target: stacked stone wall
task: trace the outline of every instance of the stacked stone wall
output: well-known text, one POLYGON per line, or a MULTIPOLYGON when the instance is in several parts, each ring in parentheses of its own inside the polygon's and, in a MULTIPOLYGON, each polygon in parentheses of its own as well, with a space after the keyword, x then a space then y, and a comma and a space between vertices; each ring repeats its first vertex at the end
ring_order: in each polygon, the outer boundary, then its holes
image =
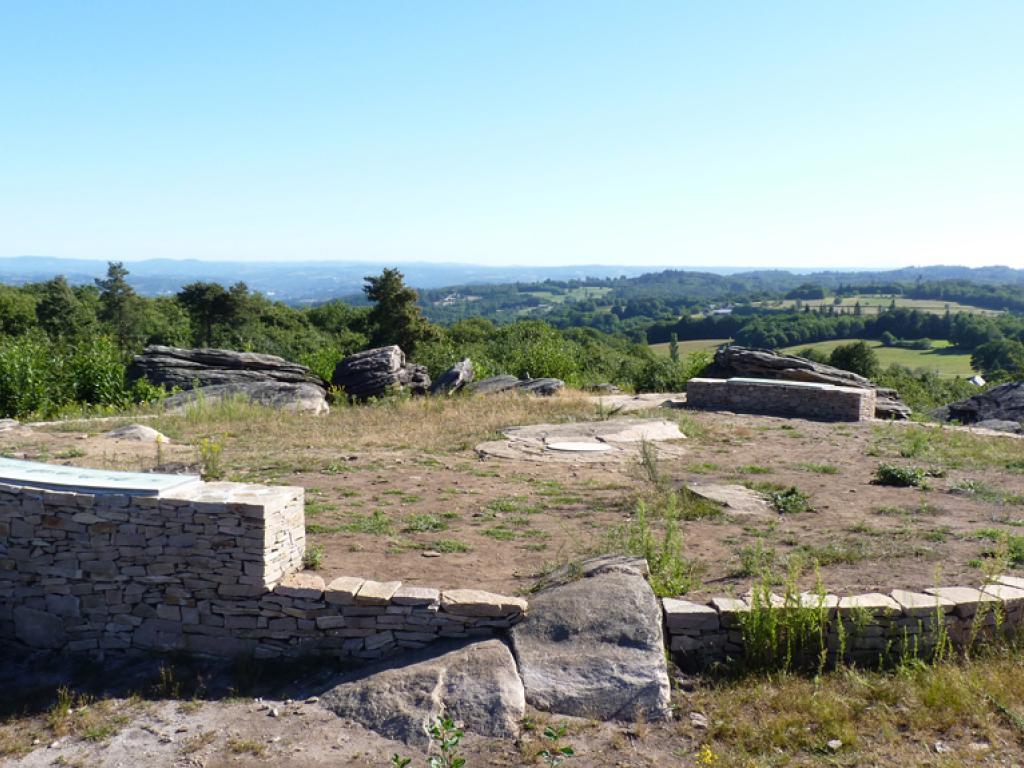
POLYGON ((469 590, 436 590, 350 578, 334 579, 328 587, 319 576, 300 572, 305 546, 303 488, 198 482, 159 497, 41 491, 0 484, 0 640, 33 648, 77 652, 179 651, 218 656, 251 655, 269 657, 315 653, 356 660, 379 658, 403 648, 421 647, 437 639, 500 632, 521 618, 527 605, 522 600, 469 590))
POLYGON ((784 381, 768 379, 747 379, 739 378, 725 379, 693 378, 687 384, 687 405, 692 407, 748 413, 840 421, 854 421, 869 420, 874 417, 876 404, 875 390, 813 383, 784 381))
MULTIPOLYGON (((819 612, 821 636, 824 640, 827 663, 841 661, 873 666, 909 657, 928 659, 940 643, 950 649, 962 649, 979 639, 998 632, 1015 633, 1024 625, 1024 578, 1004 575, 981 587, 944 587, 915 592, 898 589, 887 594, 873 593, 844 597, 832 595, 803 594, 788 601, 771 595, 771 606, 758 606, 758 610, 783 611, 807 608, 819 612)), ((671 653, 684 669, 698 670, 746 657, 744 625, 751 614, 751 598, 719 597, 704 604, 669 598, 663 600, 667 635, 671 653)), ((821 640, 805 649, 813 656, 820 654, 821 640)))

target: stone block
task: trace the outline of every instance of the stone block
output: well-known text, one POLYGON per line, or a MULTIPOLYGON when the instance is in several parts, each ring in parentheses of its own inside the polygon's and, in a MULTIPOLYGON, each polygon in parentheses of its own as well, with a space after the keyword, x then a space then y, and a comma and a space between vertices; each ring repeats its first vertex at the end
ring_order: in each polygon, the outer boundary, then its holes
POLYGON ((327 603, 338 605, 351 605, 355 603, 355 597, 364 583, 364 579, 352 577, 339 577, 330 582, 327 586, 325 595, 327 603))
POLYGON ((355 601, 357 605, 378 606, 388 604, 393 596, 401 586, 401 582, 397 581, 381 582, 366 580, 355 595, 355 601))
POLYGON ((1024 589, 998 583, 984 586, 980 589, 984 594, 993 596, 1003 602, 1006 610, 1013 612, 1020 608, 1024 603, 1024 589))
POLYGON ((864 612, 874 617, 881 616, 897 616, 901 611, 900 606, 892 597, 879 593, 869 593, 865 594, 843 597, 839 600, 838 614, 843 617, 849 617, 864 612))
POLYGON ((440 598, 440 591, 436 589, 432 588, 409 586, 402 586, 391 596, 391 603, 397 606, 425 606, 439 603, 440 598))
POLYGON ((952 611, 956 605, 952 600, 938 595, 913 592, 900 589, 892 590, 890 595, 900 607, 904 614, 908 616, 919 617, 934 616, 938 613, 946 614, 952 611))
POLYGON ((473 589, 457 589, 455 590, 444 590, 441 595, 441 607, 443 611, 454 616, 475 617, 500 617, 517 614, 525 613, 528 606, 527 601, 521 598, 500 595, 473 589))
POLYGON ((1012 587, 1020 589, 1024 589, 1024 577, 1015 576, 1007 574, 1005 575, 996 576, 995 581, 1006 586, 1012 587))
POLYGON ((65 643, 67 638, 61 618, 46 612, 23 606, 13 608, 13 615, 15 634, 20 641, 31 648, 46 649, 60 649, 65 643))
POLYGON ((274 588, 274 594, 294 598, 312 600, 321 600, 326 588, 323 578, 314 574, 303 572, 289 574, 278 584, 274 588))
POLYGON ((670 634, 695 634, 706 631, 717 631, 720 626, 718 611, 712 607, 674 598, 663 598, 662 603, 666 625, 670 634))
POLYGON ((939 596, 947 599, 954 603, 953 613, 962 618, 968 618, 974 616, 978 611, 981 604, 985 603, 990 604, 999 602, 999 598, 989 594, 985 594, 977 589, 966 587, 941 587, 925 589, 926 594, 939 596))

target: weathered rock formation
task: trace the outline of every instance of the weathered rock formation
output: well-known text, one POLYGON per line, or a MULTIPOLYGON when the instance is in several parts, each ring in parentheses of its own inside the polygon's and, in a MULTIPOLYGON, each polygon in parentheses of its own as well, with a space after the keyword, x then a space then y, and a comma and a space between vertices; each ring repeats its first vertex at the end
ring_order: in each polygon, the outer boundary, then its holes
POLYGON ((878 387, 866 378, 854 373, 796 356, 776 353, 771 351, 732 345, 717 349, 712 365, 700 374, 705 377, 725 378, 736 377, 763 378, 828 384, 840 386, 874 389, 876 393, 876 418, 906 420, 912 411, 901 400, 895 390, 878 387))
POLYGON ((215 385, 273 381, 292 384, 309 383, 325 389, 325 382, 304 366, 287 361, 278 356, 220 349, 189 349, 152 345, 133 359, 127 374, 130 382, 143 378, 154 384, 189 390, 194 388, 215 385))
POLYGON ((670 716, 670 691, 664 649, 662 612, 658 601, 646 580, 647 566, 642 559, 607 557, 584 562, 578 572, 567 572, 551 579, 547 586, 531 598, 528 617, 512 630, 513 649, 525 687, 527 702, 539 709, 565 715, 600 719, 659 720, 670 716))
POLYGON ((474 381, 474 368, 470 358, 464 358, 446 371, 433 383, 430 389, 431 394, 441 394, 446 395, 453 394, 474 381))
POLYGON ((466 730, 483 736, 516 737, 525 711, 524 689, 512 655, 503 641, 492 639, 467 645, 450 645, 439 654, 437 645, 427 651, 361 671, 320 696, 320 704, 343 718, 354 721, 388 738, 423 746, 429 743, 428 727, 444 712, 463 723, 466 730))
POLYGON ((318 414, 328 412, 325 382, 304 366, 270 355, 219 349, 188 349, 151 345, 134 359, 127 373, 129 382, 144 378, 151 383, 185 391, 162 402, 167 409, 180 411, 200 397, 210 403, 229 397, 243 396, 253 402, 277 408, 318 414))
POLYGON ((1007 431, 1019 431, 1024 421, 1024 381, 1017 381, 997 386, 989 390, 949 405, 937 411, 936 415, 948 421, 958 421, 964 424, 982 426, 1007 431))
POLYGON ((244 398, 255 404, 279 409, 320 415, 328 413, 330 409, 324 389, 311 383, 287 383, 272 381, 264 381, 206 386, 172 395, 163 401, 162 406, 171 412, 182 412, 190 405, 200 400, 211 404, 229 398, 244 398))
POLYGON ((404 352, 396 345, 362 351, 345 358, 337 364, 332 377, 332 383, 343 390, 354 399, 363 400, 406 389, 413 394, 426 394, 431 383, 426 367, 407 363, 404 352))
POLYGON ((565 387, 564 381, 556 378, 532 378, 522 379, 509 375, 501 375, 475 382, 467 387, 468 393, 484 395, 512 391, 543 396, 553 395, 565 387))

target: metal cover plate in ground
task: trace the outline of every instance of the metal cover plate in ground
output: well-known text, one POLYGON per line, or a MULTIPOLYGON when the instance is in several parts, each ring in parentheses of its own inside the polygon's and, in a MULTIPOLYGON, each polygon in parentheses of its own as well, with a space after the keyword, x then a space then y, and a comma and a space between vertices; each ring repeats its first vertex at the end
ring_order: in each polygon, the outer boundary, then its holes
POLYGON ((125 472, 56 465, 4 458, 0 458, 0 483, 46 490, 99 494, 125 494, 153 496, 200 481, 200 477, 195 475, 173 475, 125 472))
POLYGON ((546 446, 549 450, 568 452, 600 452, 613 450, 612 446, 603 443, 595 442, 568 441, 558 442, 547 443, 546 446))

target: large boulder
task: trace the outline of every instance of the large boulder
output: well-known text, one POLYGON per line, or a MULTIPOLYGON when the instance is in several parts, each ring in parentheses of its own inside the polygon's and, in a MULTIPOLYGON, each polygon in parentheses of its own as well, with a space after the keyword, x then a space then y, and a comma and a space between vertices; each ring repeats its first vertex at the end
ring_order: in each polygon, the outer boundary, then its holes
POLYGON ((470 358, 464 358, 446 371, 432 384, 430 390, 431 394, 449 395, 462 389, 474 381, 474 368, 470 358))
POLYGON ((362 351, 345 358, 337 364, 332 377, 332 383, 343 390, 354 399, 363 400, 406 389, 413 394, 425 394, 430 388, 431 381, 427 370, 424 366, 407 363, 405 353, 396 345, 362 351))
POLYGON ((169 397, 162 402, 163 407, 173 413, 180 413, 196 402, 214 403, 230 398, 243 398, 253 403, 278 409, 319 415, 329 413, 330 409, 326 399, 326 393, 323 388, 309 383, 288 383, 273 381, 261 381, 207 386, 185 391, 169 397))
POLYGON ((670 689, 665 656, 662 609, 646 579, 646 562, 631 558, 598 558, 554 577, 531 599, 528 617, 511 631, 514 652, 525 687, 527 700, 533 707, 559 714, 607 720, 658 720, 670 717, 670 689))
MULTIPOLYGON (((964 424, 974 425, 988 421, 1013 422, 1019 425, 1024 423, 1024 381, 1016 381, 997 386, 968 398, 951 404, 942 409, 938 415, 948 421, 958 421, 964 424)), ((1003 425, 1004 431, 1008 431, 1009 425, 1003 425)))
POLYGON ((878 387, 867 378, 851 372, 796 356, 782 354, 767 350, 731 345, 717 349, 712 365, 703 372, 703 376, 724 378, 737 377, 762 378, 819 383, 876 390, 876 418, 907 420, 912 412, 900 399, 896 390, 878 387))
POLYGON ((134 381, 143 378, 156 385, 189 390, 198 387, 271 381, 294 384, 311 384, 325 389, 326 383, 304 366, 287 361, 278 356, 221 349, 186 349, 151 344, 133 359, 127 373, 129 380, 134 381))
POLYGON ((466 389, 469 393, 480 395, 494 394, 513 391, 528 394, 547 396, 553 395, 564 388, 564 381, 556 378, 528 378, 522 379, 509 375, 500 375, 472 383, 466 389))
POLYGON ((386 737, 410 744, 425 746, 429 741, 428 727, 444 712, 463 723, 466 730, 483 736, 500 737, 516 737, 525 711, 525 701, 523 685, 508 647, 500 640, 491 639, 476 643, 435 645, 411 655, 351 673, 320 696, 320 704, 341 717, 358 723, 386 737))

